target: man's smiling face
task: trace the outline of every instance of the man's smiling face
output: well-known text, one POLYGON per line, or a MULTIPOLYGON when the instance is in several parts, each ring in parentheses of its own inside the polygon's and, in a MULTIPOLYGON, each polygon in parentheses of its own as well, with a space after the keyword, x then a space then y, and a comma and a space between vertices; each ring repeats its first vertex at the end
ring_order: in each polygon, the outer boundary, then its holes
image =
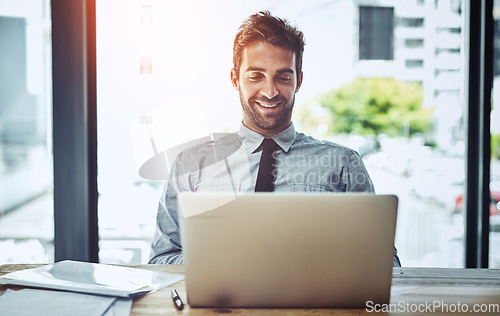
POLYGON ((244 48, 239 76, 233 68, 231 72, 231 80, 234 87, 239 91, 243 114, 243 125, 267 137, 271 136, 287 128, 290 124, 295 98, 295 93, 299 90, 302 80, 302 73, 297 74, 296 70, 295 53, 291 50, 261 42, 256 42, 244 48))

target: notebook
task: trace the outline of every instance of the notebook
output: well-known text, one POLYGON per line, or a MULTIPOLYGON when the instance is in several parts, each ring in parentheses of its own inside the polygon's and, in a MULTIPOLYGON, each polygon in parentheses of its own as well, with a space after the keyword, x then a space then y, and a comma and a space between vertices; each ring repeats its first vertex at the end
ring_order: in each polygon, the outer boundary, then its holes
POLYGON ((288 194, 275 192, 238 195, 217 193, 180 193, 179 198, 181 234, 183 249, 187 297, 190 307, 213 307, 322 308, 331 307, 354 308, 366 307, 366 303, 381 304, 389 303, 392 273, 396 219, 398 199, 395 195, 298 193, 288 194))

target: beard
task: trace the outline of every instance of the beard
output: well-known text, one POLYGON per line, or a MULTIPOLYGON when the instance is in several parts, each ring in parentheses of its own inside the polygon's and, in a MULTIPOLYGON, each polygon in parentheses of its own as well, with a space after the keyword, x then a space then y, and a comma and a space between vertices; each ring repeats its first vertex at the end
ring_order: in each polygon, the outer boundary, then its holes
POLYGON ((291 100, 288 100, 282 96, 278 95, 272 99, 269 99, 263 96, 254 96, 247 100, 242 94, 240 89, 239 94, 240 100, 244 114, 258 127, 261 129, 269 131, 274 131, 285 124, 290 123, 295 100, 295 94, 292 95, 291 100), (278 102, 278 109, 270 113, 263 113, 259 110, 261 106, 257 102, 270 103, 278 102))

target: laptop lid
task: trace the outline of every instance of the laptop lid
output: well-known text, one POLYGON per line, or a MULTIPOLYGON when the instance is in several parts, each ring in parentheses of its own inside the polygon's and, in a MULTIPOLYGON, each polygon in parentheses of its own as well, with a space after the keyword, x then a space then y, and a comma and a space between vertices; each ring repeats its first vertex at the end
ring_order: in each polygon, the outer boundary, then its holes
POLYGON ((275 192, 238 195, 233 194, 195 193, 181 193, 179 197, 181 234, 183 249, 188 304, 193 307, 297 307, 306 308, 337 307, 365 307, 368 301, 383 304, 389 302, 392 272, 397 205, 398 199, 395 195, 298 193, 288 194, 275 192))

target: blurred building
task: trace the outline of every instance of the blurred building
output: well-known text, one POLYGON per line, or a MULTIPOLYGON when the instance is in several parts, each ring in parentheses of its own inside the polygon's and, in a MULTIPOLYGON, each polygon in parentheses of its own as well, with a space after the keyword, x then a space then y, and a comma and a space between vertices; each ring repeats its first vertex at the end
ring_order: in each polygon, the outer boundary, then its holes
POLYGON ((462 14, 463 9, 461 0, 408 0, 404 1, 390 0, 355 0, 358 10, 358 20, 359 30, 355 42, 359 43, 359 53, 355 67, 355 75, 359 77, 388 77, 421 83, 424 91, 424 106, 435 107, 436 125, 436 140, 439 146, 446 148, 463 141, 463 116, 465 105, 463 96, 464 86, 464 61, 464 35, 462 14))
POLYGON ((0 214, 6 213, 29 200, 50 190, 52 186, 51 159, 51 50, 50 1, 27 0, 15 2, 1 2, 0 7, 0 168, 0 214))
POLYGON ((53 260, 53 213, 52 192, 53 186, 52 163, 52 89, 51 78, 52 70, 50 0, 0 1, 0 192, 0 262, 49 262, 53 260))

